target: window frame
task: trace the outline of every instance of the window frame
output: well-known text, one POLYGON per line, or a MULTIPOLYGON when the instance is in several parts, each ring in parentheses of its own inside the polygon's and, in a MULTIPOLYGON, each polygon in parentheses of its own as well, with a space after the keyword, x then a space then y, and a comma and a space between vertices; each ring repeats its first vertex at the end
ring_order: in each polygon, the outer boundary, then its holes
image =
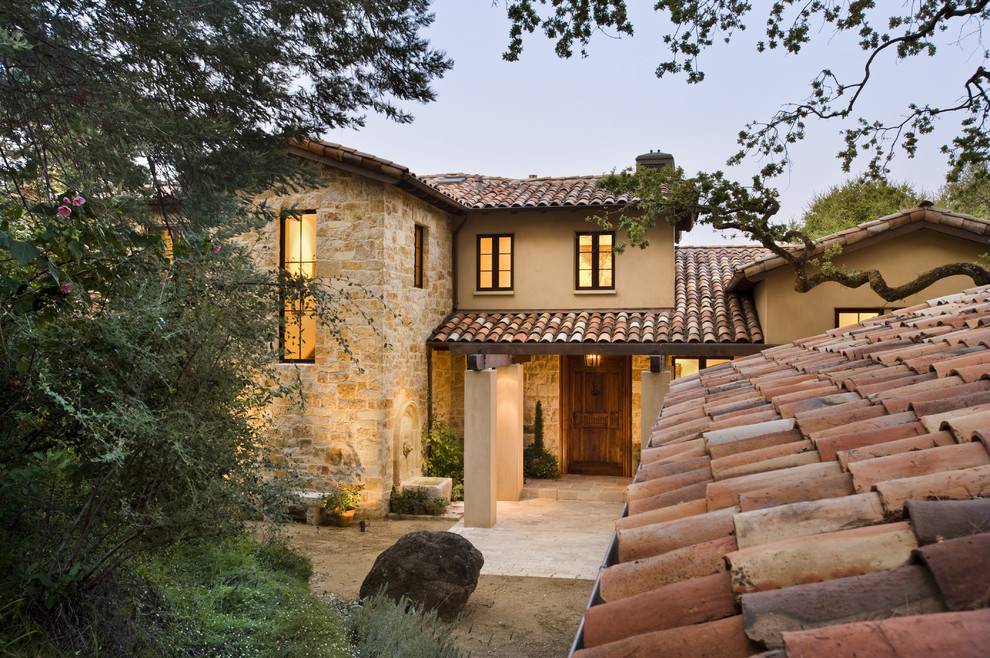
POLYGON ((582 231, 575 233, 575 275, 574 284, 577 291, 590 291, 601 290, 610 291, 615 290, 615 231, 582 231), (580 280, 582 270, 580 266, 581 250, 581 240, 582 236, 592 236, 591 266, 592 286, 582 286, 580 280), (603 234, 611 237, 610 259, 611 285, 601 285, 600 254, 600 238, 603 234))
MULTIPOLYGON (((279 297, 279 338, 280 362, 287 363, 314 363, 316 359, 315 328, 313 334, 312 356, 304 358, 291 358, 289 354, 302 354, 303 342, 302 322, 305 316, 311 315, 315 323, 315 311, 307 313, 305 298, 299 299, 299 308, 288 308, 290 302, 286 300, 284 290, 280 290, 279 297), (298 316, 298 330, 299 342, 291 353, 286 344, 286 329, 292 316, 298 316)), ((314 229, 317 227, 317 210, 282 211, 279 216, 279 259, 278 264, 280 272, 286 271, 288 262, 295 264, 312 263, 315 279, 315 269, 317 261, 316 243, 313 244, 313 259, 309 261, 287 261, 286 245, 287 241, 287 221, 298 217, 301 229, 303 218, 309 215, 313 216, 314 229)))
POLYGON ((426 234, 426 228, 419 224, 414 224, 414 258, 413 281, 414 287, 422 289, 425 285, 425 256, 426 234))
POLYGON ((498 234, 477 234, 476 239, 476 290, 482 292, 513 292, 515 280, 514 271, 514 262, 515 250, 513 233, 502 233, 498 234), (501 264, 501 255, 497 248, 502 237, 510 240, 508 253, 509 263, 508 269, 510 281, 509 287, 498 286, 498 274, 502 271, 501 264), (487 238, 492 239, 492 265, 490 270, 482 270, 481 263, 482 249, 482 240, 487 238), (488 287, 482 287, 481 280, 483 271, 490 271, 492 278, 492 285, 488 287))

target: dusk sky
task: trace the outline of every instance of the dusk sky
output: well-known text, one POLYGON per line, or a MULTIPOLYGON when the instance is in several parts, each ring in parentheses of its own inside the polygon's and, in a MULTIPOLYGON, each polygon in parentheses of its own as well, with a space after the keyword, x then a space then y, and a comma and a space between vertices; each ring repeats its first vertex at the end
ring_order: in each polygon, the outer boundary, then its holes
MULTIPOLYGON (((594 35, 586 58, 557 59, 550 41, 538 34, 527 38, 520 62, 503 62, 509 24, 502 1, 496 6, 489 0, 435 0, 436 21, 426 33, 434 47, 445 50, 454 61, 453 71, 434 84, 438 98, 431 104, 407 106, 416 120, 403 126, 372 115, 362 130, 338 129, 321 137, 405 165, 415 174, 474 173, 507 177, 596 175, 633 165, 636 156, 654 149, 669 152, 688 174, 722 169, 738 180, 747 180, 760 164, 752 158, 743 166, 726 168, 726 159, 737 150, 736 136, 748 121, 769 119, 784 103, 804 100, 816 73, 829 67, 846 83, 859 76, 865 58, 852 37, 823 30, 812 47, 795 56, 776 51, 759 54, 754 45, 761 37, 766 14, 756 13, 747 20, 751 27, 728 44, 719 43, 701 55, 700 66, 707 74, 704 83, 689 86, 679 75, 658 79, 653 72, 666 53, 660 38, 668 30, 649 7, 631 11, 636 36, 617 39, 603 32, 594 35)), ((886 55, 874 75, 878 84, 865 95, 858 114, 890 120, 905 114, 908 103, 954 104, 962 94, 962 83, 983 59, 979 46, 952 33, 935 58, 924 57, 899 63, 886 55)), ((782 196, 781 222, 798 218, 813 195, 847 179, 835 155, 841 149, 840 122, 808 122, 808 138, 793 150, 795 165, 777 184, 782 196)), ((943 118, 935 134, 924 139, 918 157, 909 160, 901 151, 891 166, 891 178, 933 192, 943 183, 947 159, 937 150, 958 131, 958 118, 943 118)), ((717 241, 710 231, 694 229, 681 244, 705 244, 717 241)), ((866 167, 865 157, 854 165, 853 175, 866 167)))

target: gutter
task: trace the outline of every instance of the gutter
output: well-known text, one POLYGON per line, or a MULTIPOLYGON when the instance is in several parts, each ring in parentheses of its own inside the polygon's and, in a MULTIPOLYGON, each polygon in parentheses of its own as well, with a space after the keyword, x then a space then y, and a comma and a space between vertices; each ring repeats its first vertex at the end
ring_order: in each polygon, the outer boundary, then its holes
MULTIPOLYGON (((575 652, 584 648, 584 629, 586 612, 593 606, 605 603, 600 594, 600 588, 601 574, 604 569, 619 564, 618 541, 617 532, 613 531, 612 537, 599 571, 589 600, 567 657, 572 658, 575 652)), ((628 501, 624 506, 620 518, 624 518, 629 515, 628 501)), ((648 448, 652 447, 652 437, 645 447, 648 448)), ((664 412, 662 405, 658 417, 664 412)), ((636 473, 642 468, 642 463, 636 473)))

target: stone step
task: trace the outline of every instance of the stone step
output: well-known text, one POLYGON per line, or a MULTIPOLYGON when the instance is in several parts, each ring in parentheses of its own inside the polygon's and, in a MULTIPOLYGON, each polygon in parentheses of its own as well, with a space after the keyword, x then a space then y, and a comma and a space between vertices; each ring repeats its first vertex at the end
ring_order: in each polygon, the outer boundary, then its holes
POLYGON ((626 499, 625 486, 620 484, 604 485, 592 485, 582 486, 570 483, 564 483, 560 486, 555 486, 559 481, 537 480, 539 481, 525 483, 520 496, 520 500, 543 498, 541 499, 571 500, 597 502, 623 503, 626 499))

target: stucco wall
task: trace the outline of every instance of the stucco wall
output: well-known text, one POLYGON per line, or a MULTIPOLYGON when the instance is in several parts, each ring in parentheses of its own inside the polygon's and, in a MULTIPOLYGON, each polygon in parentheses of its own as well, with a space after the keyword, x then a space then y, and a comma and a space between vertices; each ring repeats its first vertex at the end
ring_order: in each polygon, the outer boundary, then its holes
MULTIPOLYGON (((834 283, 826 283, 806 293, 798 293, 793 290, 793 270, 780 268, 756 285, 755 298, 766 342, 770 344, 782 343, 817 334, 833 327, 835 308, 898 308, 915 304, 934 297, 955 293, 972 286, 972 280, 965 277, 952 277, 938 282, 920 293, 894 303, 886 303, 865 285, 857 289, 849 289, 834 283)), ((834 259, 835 264, 856 270, 879 269, 890 285, 903 284, 914 278, 918 273, 942 264, 961 261, 974 262, 980 254, 990 250, 986 245, 927 229, 922 229, 856 250, 850 250, 834 259)))
MULTIPOLYGON (((292 466, 304 475, 303 487, 320 491, 335 483, 364 483, 366 488, 360 514, 380 516, 398 470, 417 469, 421 453, 420 436, 428 415, 426 338, 452 307, 450 224, 446 214, 392 187, 350 173, 326 169, 327 186, 290 196, 264 199, 272 206, 317 210, 317 275, 347 293, 337 307, 354 361, 346 355, 328 330, 318 329, 316 363, 279 365, 286 377, 299 376, 306 408, 281 408, 279 418, 284 443, 280 448, 292 466), (413 287, 414 224, 426 227, 425 288, 413 287)), ((274 222, 264 235, 258 259, 270 267, 277 266, 278 232, 274 222)))
MULTIPOLYGON (((585 210, 570 210, 500 212, 472 215, 457 235, 458 261, 458 308, 476 310, 564 310, 653 308, 674 306, 674 230, 667 223, 652 229, 647 236, 651 243, 647 249, 627 248, 623 254, 615 256, 615 291, 575 292, 575 233, 601 230, 594 224, 585 220, 589 212, 585 210), (510 292, 477 292, 477 235, 482 234, 504 234, 514 234, 514 290, 510 292)), ((625 235, 619 232, 616 240, 625 240, 625 235)))

